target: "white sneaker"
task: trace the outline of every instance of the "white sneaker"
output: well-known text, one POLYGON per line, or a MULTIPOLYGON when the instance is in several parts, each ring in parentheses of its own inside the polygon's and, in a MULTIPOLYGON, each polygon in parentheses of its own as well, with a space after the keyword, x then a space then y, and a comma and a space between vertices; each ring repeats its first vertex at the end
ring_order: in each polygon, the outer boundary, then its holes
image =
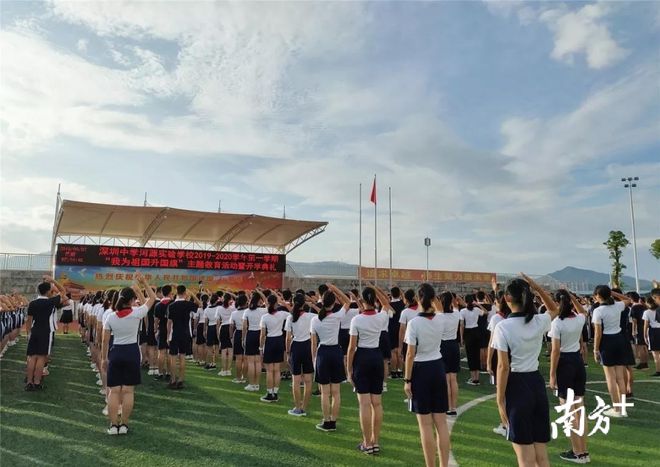
POLYGON ((244 389, 247 391, 252 391, 253 385, 249 384, 244 387, 244 389))
POLYGON ((118 429, 118 434, 121 435, 126 435, 128 432, 128 426, 124 424, 121 424, 118 429))
POLYGON ((226 376, 225 373, 225 371, 220 371, 216 374, 219 376, 226 376))
POLYGON ((502 425, 501 424, 491 430, 496 434, 498 434, 504 437, 506 437, 507 433, 507 429, 502 425))
POLYGON ((245 381, 239 378, 233 378, 231 382, 235 384, 239 384, 244 382, 245 381))
POLYGON ((613 408, 611 408, 603 412, 603 415, 614 418, 622 418, 623 416, 622 414, 615 409, 613 408))
POLYGON ((382 392, 388 392, 387 384, 383 384, 383 387, 382 392))
POLYGON ((154 371, 151 369, 149 369, 147 374, 150 376, 153 376, 154 375, 154 371))
POLYGON ((106 390, 103 388, 102 388, 99 390, 99 394, 104 395, 106 394, 106 390))
POLYGON ((103 380, 99 379, 96 381, 96 385, 101 386, 103 385, 102 381, 103 380))
POLYGON ((117 435, 118 433, 118 428, 116 425, 112 425, 109 429, 108 427, 107 434, 110 435, 117 435))
POLYGON ((102 413, 104 416, 108 416, 108 407, 107 405, 103 408, 102 413))
POLYGON ((406 398, 406 399, 403 400, 404 403, 409 404, 410 400, 406 398))
POLYGON ((48 368, 43 368, 42 373, 43 376, 47 376, 49 375, 49 371, 48 368))

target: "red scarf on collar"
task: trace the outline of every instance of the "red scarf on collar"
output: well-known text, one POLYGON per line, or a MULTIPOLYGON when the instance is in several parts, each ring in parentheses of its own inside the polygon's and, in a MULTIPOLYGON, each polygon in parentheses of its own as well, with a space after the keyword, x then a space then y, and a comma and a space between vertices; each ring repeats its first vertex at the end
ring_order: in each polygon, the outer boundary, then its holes
POLYGON ((129 315, 133 312, 132 308, 124 308, 126 309, 118 310, 115 314, 119 317, 117 318, 123 318, 129 315))
POLYGON ((369 316, 377 314, 376 310, 371 309, 373 310, 365 310, 361 313, 364 315, 368 315, 369 316))

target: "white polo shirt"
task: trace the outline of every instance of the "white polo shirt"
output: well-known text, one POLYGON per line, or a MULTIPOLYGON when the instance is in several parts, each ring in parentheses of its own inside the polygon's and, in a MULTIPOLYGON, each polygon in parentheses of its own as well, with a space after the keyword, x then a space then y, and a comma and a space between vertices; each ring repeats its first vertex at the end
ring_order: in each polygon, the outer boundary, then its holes
POLYGON ((460 320, 464 321, 465 329, 470 329, 478 327, 478 319, 481 314, 481 309, 475 306, 472 310, 465 308, 461 309, 459 313, 460 313, 460 320))
POLYGON ((246 308, 243 315, 243 320, 247 320, 248 324, 248 328, 247 331, 259 331, 261 327, 261 317, 267 313, 267 308, 260 308, 252 309, 246 308))
POLYGON ((216 326, 218 318, 218 306, 208 306, 203 312, 202 316, 201 321, 206 323, 210 326, 216 326))
POLYGON ((349 335, 358 337, 357 348, 367 348, 371 349, 379 347, 380 334, 383 329, 383 322, 386 327, 389 323, 389 317, 387 312, 382 311, 378 313, 374 311, 366 311, 354 317, 350 324, 349 335))
POLYGON ((489 323, 487 329, 492 332, 493 332, 498 323, 505 319, 505 317, 498 313, 496 313, 490 318, 489 323))
POLYGON ((581 314, 573 315, 562 320, 558 317, 553 320, 551 324, 551 328, 548 334, 549 337, 560 340, 560 352, 578 352, 580 349, 580 341, 582 334, 582 330, 585 323, 585 316, 581 314))
POLYGON ((225 307, 221 305, 221 306, 218 307, 217 312, 217 319, 221 321, 221 325, 229 325, 230 323, 231 316, 233 312, 235 309, 233 306, 225 307))
POLYGON ((287 313, 280 311, 276 311, 272 313, 266 313, 261 317, 260 326, 261 329, 265 329, 267 333, 267 337, 279 337, 283 335, 283 329, 285 321, 287 317, 287 313))
POLYGON ((416 353, 413 361, 419 362, 430 361, 439 359, 443 356, 440 351, 440 347, 442 339, 441 337, 445 331, 445 321, 438 318, 439 314, 435 314, 432 318, 417 316, 409 320, 407 324, 404 341, 407 344, 416 346, 416 353))
POLYGON ((406 308, 402 311, 399 319, 399 323, 405 325, 412 319, 418 315, 417 307, 413 308, 406 308))
POLYGON ((541 350, 543 335, 551 329, 551 318, 549 313, 536 314, 528 324, 523 316, 510 315, 507 319, 502 320, 495 328, 493 333, 491 347, 499 351, 510 352, 510 364, 511 372, 532 372, 538 370, 538 357, 541 350))
POLYGON ((103 330, 111 330, 113 337, 113 345, 137 344, 138 340, 138 329, 143 318, 147 316, 149 308, 145 305, 137 307, 133 307, 132 312, 126 316, 119 318, 114 310, 108 317, 103 325, 103 330))
POLYGON ((285 322, 285 329, 287 333, 291 333, 293 342, 304 342, 310 340, 311 336, 310 327, 312 319, 315 315, 311 313, 302 311, 300 314, 297 321, 293 322, 292 314, 288 316, 285 322))
POLYGON ((444 341, 457 340, 457 334, 460 318, 458 311, 454 311, 450 313, 438 313, 434 319, 439 319, 444 322, 444 329, 441 338, 444 341))
POLYGON ((611 305, 601 305, 596 308, 593 313, 593 318, 592 320, 593 324, 598 324, 602 325, 602 332, 609 335, 621 332, 620 324, 621 318, 621 314, 625 308, 624 302, 616 302, 611 305))
POLYGON ((343 329, 349 329, 352 319, 359 314, 359 309, 357 308, 349 308, 346 313, 344 317, 341 320, 340 328, 343 329))
POLYGON ((334 346, 338 344, 338 336, 341 320, 346 315, 347 309, 343 307, 335 312, 328 312, 323 320, 319 319, 318 315, 315 315, 310 322, 310 332, 315 333, 318 337, 318 345, 334 346))
POLYGON ((643 320, 648 322, 650 328, 660 328, 660 323, 656 319, 656 310, 646 309, 643 314, 642 319, 643 320))
POLYGON ((242 331, 243 322, 243 318, 245 310, 246 309, 235 309, 232 313, 230 319, 231 324, 233 324, 236 330, 241 331, 242 331))

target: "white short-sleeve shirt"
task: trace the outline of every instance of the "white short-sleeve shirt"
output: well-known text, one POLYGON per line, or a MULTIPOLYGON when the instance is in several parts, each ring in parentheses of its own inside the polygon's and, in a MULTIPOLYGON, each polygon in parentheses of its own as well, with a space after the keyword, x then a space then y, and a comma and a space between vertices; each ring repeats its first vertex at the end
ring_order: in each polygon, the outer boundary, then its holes
POLYGON ((478 328, 478 320, 481 313, 481 309, 475 306, 472 310, 465 308, 461 309, 459 313, 460 313, 460 320, 464 321, 465 330, 466 329, 478 328))
POLYGON ((244 310, 243 319, 248 321, 248 331, 259 331, 261 327, 261 317, 267 313, 267 308, 262 308, 250 309, 248 308, 244 310))
POLYGON ((440 359, 442 355, 440 351, 441 337, 445 331, 445 322, 437 314, 430 318, 422 316, 417 316, 408 321, 405 334, 404 343, 416 346, 416 352, 414 360, 418 362, 429 361, 440 359))
POLYGON ((578 352, 580 349, 580 341, 582 334, 582 330, 585 322, 585 318, 583 314, 575 315, 575 314, 562 320, 558 317, 553 320, 551 324, 551 328, 548 334, 549 337, 560 340, 560 352, 578 352))
POLYGON ((209 306, 204 310, 200 321, 204 322, 208 324, 208 326, 213 326, 217 325, 218 315, 218 306, 209 306))
POLYGON ((138 330, 142 319, 148 315, 148 307, 145 305, 137 307, 133 307, 132 312, 125 316, 120 318, 114 310, 108 317, 103 325, 103 330, 111 330, 113 337, 113 345, 137 344, 138 340, 138 330))
POLYGON ((593 323, 602 325, 603 334, 617 334, 622 331, 620 326, 621 314, 625 308, 625 302, 616 302, 611 305, 601 305, 596 308, 593 313, 593 323))
POLYGON ((236 330, 241 331, 242 331, 243 321, 244 309, 236 309, 232 312, 231 316, 230 321, 234 326, 236 330))
POLYGON ((293 323, 293 318, 290 314, 286 319, 285 326, 285 330, 287 333, 291 333, 293 342, 304 342, 310 340, 311 335, 310 331, 310 327, 314 314, 307 312, 301 312, 297 320, 293 323))
POLYGON ((444 322, 444 329, 441 338, 443 341, 456 340, 460 319, 459 313, 457 311, 453 311, 450 313, 438 313, 434 319, 439 319, 444 322))
POLYGON ((402 311, 399 319, 399 323, 405 325, 412 319, 416 317, 418 313, 416 305, 415 308, 406 308, 402 311))
POLYGON ((278 337, 283 335, 283 330, 285 321, 287 317, 287 313, 280 311, 276 311, 272 313, 268 313, 264 314, 261 318, 260 324, 260 328, 265 329, 267 333, 267 337, 278 337))
POLYGON ((389 317, 387 312, 382 311, 379 313, 364 312, 354 317, 350 324, 349 335, 358 337, 357 348, 378 348, 381 331, 383 330, 383 322, 386 327, 389 323, 389 317))
POLYGON ((318 337, 318 345, 322 345, 331 346, 338 345, 338 336, 341 320, 346 314, 347 309, 343 307, 334 313, 328 312, 323 320, 319 319, 318 315, 315 315, 310 322, 310 332, 315 333, 318 337))
POLYGON ((642 319, 643 320, 648 322, 650 328, 660 328, 660 323, 656 319, 656 310, 646 309, 643 314, 642 319))
POLYGON ((492 332, 493 332, 498 323, 505 319, 506 318, 499 313, 496 313, 490 318, 487 329, 492 332))
POLYGON ((341 320, 340 327, 342 329, 348 329, 350 328, 350 324, 353 318, 359 314, 359 309, 357 308, 348 308, 345 315, 341 320))
POLYGON ((221 323, 221 325, 229 325, 232 313, 235 309, 233 306, 225 307, 221 305, 217 309, 217 318, 221 323))
POLYGON ((510 366, 512 372, 532 372, 538 370, 538 357, 541 350, 543 335, 551 328, 551 318, 549 314, 535 314, 530 322, 526 324, 524 316, 517 316, 513 314, 499 323, 495 328, 492 338, 491 347, 499 351, 510 352, 510 366))

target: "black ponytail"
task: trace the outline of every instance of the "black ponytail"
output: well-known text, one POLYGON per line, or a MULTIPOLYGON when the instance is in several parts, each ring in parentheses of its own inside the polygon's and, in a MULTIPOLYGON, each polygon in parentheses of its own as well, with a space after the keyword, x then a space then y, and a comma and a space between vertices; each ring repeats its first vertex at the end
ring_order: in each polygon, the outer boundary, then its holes
POLYGON ((259 303, 261 299, 261 295, 257 292, 253 292, 249 305, 249 310, 254 310, 259 307, 259 303))
POLYGON ((442 304, 444 313, 452 313, 453 311, 453 296, 451 292, 444 292, 440 295, 439 299, 442 304))
POLYGON ((559 303, 559 313, 558 317, 562 320, 569 317, 573 314, 573 309, 572 304, 569 293, 565 289, 561 289, 556 292, 555 296, 555 300, 559 303))
POLYGON ((273 314, 277 311, 276 306, 278 302, 278 297, 274 294, 270 294, 267 298, 268 307, 267 308, 269 314, 273 314))
POLYGON ((224 308, 229 308, 232 296, 228 293, 225 293, 223 299, 223 304, 224 308))
POLYGON ((614 305, 614 300, 612 297, 612 291, 608 285, 599 285, 595 288, 593 296, 597 295, 603 300, 602 304, 607 305, 614 305))
POLYGON ((107 291, 106 290, 105 299, 103 303, 103 309, 106 310, 113 308, 114 310, 113 306, 116 302, 117 298, 116 296, 118 292, 114 289, 111 289, 107 291))
POLYGON ((120 290, 119 297, 116 303, 116 310, 118 311, 127 308, 131 308, 131 301, 137 297, 135 292, 131 287, 127 287, 120 290))
POLYGON ((499 290, 498 293, 497 301, 498 307, 498 312, 506 318, 511 313, 511 309, 509 307, 507 302, 504 297, 505 295, 504 291, 499 290))
POLYGON ((305 294, 296 294, 293 300, 293 307, 291 312, 292 318, 293 323, 297 322, 301 314, 304 309, 305 301, 305 294))
POLYGON ((218 302, 220 297, 219 296, 217 293, 213 293, 215 294, 212 294, 209 300, 209 303, 211 307, 215 307, 216 306, 218 302))
POLYGON ((436 295, 434 288, 430 284, 426 283, 422 283, 418 289, 418 295, 421 307, 423 312, 433 311, 433 301, 436 295))
POLYGON ((336 295, 331 291, 327 290, 322 297, 322 306, 318 314, 319 321, 322 321, 327 315, 328 309, 333 307, 336 301, 336 295))
POLYGON ((202 294, 204 295, 201 295, 202 308, 205 309, 207 306, 209 302, 209 296, 206 294, 202 294))
POLYGON ((246 308, 248 303, 248 299, 246 295, 242 294, 237 296, 236 301, 236 307, 241 310, 246 308))
POLYGON ((372 287, 368 286, 363 289, 362 294, 362 298, 365 303, 368 307, 374 307, 375 309, 376 300, 377 298, 375 289, 372 287))
POLYGON ((466 308, 471 311, 474 309, 475 296, 473 294, 469 294, 465 296, 466 308))
POLYGON ((412 289, 407 289, 404 294, 404 298, 409 308, 417 305, 416 296, 415 291, 412 289))
POLYGON ((529 323, 533 318, 536 313, 536 308, 534 304, 534 295, 531 291, 529 284, 525 280, 518 278, 509 281, 506 287, 506 293, 510 298, 510 302, 518 306, 517 313, 524 314, 525 318, 525 323, 529 323))

